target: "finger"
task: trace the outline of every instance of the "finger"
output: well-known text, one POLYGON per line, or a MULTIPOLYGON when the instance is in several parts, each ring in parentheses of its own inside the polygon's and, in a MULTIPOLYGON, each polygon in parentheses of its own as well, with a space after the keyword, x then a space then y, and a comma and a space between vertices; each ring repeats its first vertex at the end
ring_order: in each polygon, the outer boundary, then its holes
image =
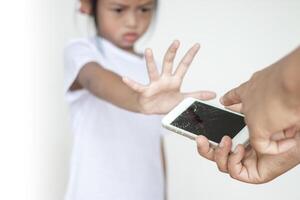
POLYGON ((127 77, 123 77, 122 80, 125 84, 133 90, 137 92, 143 92, 146 88, 147 87, 143 85, 136 82, 132 80, 127 77))
POLYGON ((214 151, 212 147, 210 147, 210 145, 206 137, 205 137, 201 135, 202 136, 197 137, 197 140, 196 138, 198 152, 201 156, 212 161, 214 161, 214 151))
POLYGON ((199 50, 200 49, 200 45, 199 44, 195 44, 185 55, 179 64, 179 65, 175 72, 175 76, 177 76, 182 79, 185 75, 189 67, 195 56, 199 50))
POLYGON ((259 152, 265 154, 280 154, 288 151, 293 148, 297 145, 297 141, 295 139, 291 138, 290 139, 286 139, 278 141, 268 140, 270 141, 260 142, 258 146, 254 141, 251 145, 253 146, 254 150, 255 149, 259 152))
POLYGON ((215 150, 215 155, 214 159, 217 164, 218 168, 221 172, 227 173, 228 172, 227 165, 228 159, 231 149, 231 144, 232 146, 231 140, 228 136, 224 136, 221 141, 219 145, 215 150))
POLYGON ((295 136, 299 130, 297 129, 300 129, 296 126, 298 125, 294 126, 285 130, 286 131, 283 131, 286 139, 287 138, 291 138, 295 137, 295 136))
POLYGON ((175 40, 168 49, 165 55, 163 65, 162 73, 167 75, 171 75, 172 74, 172 70, 174 59, 175 57, 180 44, 178 40, 175 40))
POLYGON ((158 79, 159 79, 159 73, 156 66, 154 59, 152 50, 150 49, 146 49, 145 51, 146 67, 147 65, 148 74, 150 82, 152 82, 158 79))
POLYGON ((191 97, 202 100, 207 100, 214 99, 216 97, 216 93, 211 91, 200 91, 196 92, 186 93, 183 94, 185 98, 187 97, 191 97))
POLYGON ((243 91, 247 85, 247 82, 244 83, 238 87, 233 89, 229 91, 222 97, 221 96, 220 102, 225 106, 229 106, 235 104, 241 103, 241 95, 243 91))
POLYGON ((230 155, 228 161, 228 171, 231 177, 235 179, 241 180, 241 178, 246 174, 242 174, 246 172, 243 172, 243 170, 244 167, 242 161, 244 157, 245 153, 245 150, 243 146, 242 145, 238 145, 234 151, 233 154, 230 155))
POLYGON ((235 112, 242 113, 242 103, 237 103, 239 104, 234 104, 229 106, 225 106, 227 107, 225 108, 235 112))
POLYGON ((280 133, 276 133, 271 136, 271 140, 277 141, 282 140, 286 138, 284 133, 282 132, 278 132, 280 133))
POLYGON ((277 141, 287 139, 293 138, 296 135, 297 131, 295 127, 291 127, 293 128, 290 128, 284 131, 282 131, 278 133, 276 133, 271 136, 271 140, 277 141))
POLYGON ((280 154, 289 151, 289 150, 297 145, 297 141, 293 138, 289 138, 287 137, 282 133, 276 133, 273 137, 273 133, 270 137, 266 134, 256 134, 257 131, 252 131, 249 127, 250 137, 250 142, 252 147, 257 151, 262 154, 280 154), (282 138, 281 139, 281 140, 278 139, 282 138))

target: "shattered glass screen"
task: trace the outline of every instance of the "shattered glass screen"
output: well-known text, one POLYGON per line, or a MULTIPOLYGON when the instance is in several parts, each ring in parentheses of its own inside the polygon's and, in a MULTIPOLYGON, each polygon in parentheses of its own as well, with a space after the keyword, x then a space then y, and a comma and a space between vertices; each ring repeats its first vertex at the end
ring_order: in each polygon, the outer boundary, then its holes
POLYGON ((173 121, 171 124, 179 128, 198 135, 203 135, 213 142, 219 143, 224 135, 227 135, 232 138, 239 133, 239 131, 243 129, 245 125, 244 119, 242 116, 229 112, 195 101, 192 105, 173 121))

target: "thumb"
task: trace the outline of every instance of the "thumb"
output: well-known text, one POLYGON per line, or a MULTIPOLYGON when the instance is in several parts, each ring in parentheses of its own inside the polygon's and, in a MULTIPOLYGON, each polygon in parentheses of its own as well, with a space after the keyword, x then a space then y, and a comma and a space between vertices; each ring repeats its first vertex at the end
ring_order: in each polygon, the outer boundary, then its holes
POLYGON ((145 86, 127 77, 122 77, 122 81, 130 88, 135 91, 140 93, 144 91, 146 88, 145 86))

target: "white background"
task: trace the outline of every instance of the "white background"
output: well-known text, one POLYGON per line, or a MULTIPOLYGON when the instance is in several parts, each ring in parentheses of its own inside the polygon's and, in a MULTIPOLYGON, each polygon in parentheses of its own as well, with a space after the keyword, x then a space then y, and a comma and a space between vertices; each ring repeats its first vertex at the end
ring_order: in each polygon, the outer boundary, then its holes
MULTIPOLYGON (((69 157, 71 149, 71 136, 68 124, 67 111, 62 92, 63 72, 62 49, 68 39, 84 35, 91 35, 93 24, 87 19, 76 14, 76 0, 25 0, 16 1, 7 1, 1 7, 0 64, 1 74, 0 85, 1 89, 0 142, 0 199, 11 200, 19 199, 54 200, 62 200, 67 181, 69 157)), ((253 72, 274 62, 300 44, 300 1, 296 0, 226 0, 162 0, 157 22, 152 36, 140 43, 137 48, 152 47, 158 60, 162 58, 164 51, 174 38, 181 40, 182 46, 178 58, 195 42, 199 42, 202 47, 185 79, 183 90, 212 89, 220 95, 229 89, 248 79, 253 72)), ((268 199, 279 200, 287 198, 291 200, 300 199, 299 186, 300 168, 297 167, 270 183, 262 185, 250 185, 238 182, 219 172, 214 164, 197 155, 195 143, 176 134, 169 134, 165 139, 168 167, 168 192, 171 200, 196 199, 210 200, 223 198, 228 199, 268 199)))

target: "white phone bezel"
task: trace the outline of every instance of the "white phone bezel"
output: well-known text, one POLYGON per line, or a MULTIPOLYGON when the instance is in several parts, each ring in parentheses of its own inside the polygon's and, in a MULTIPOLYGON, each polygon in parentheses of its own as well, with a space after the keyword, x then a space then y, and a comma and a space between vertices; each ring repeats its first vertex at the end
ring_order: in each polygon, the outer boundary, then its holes
MULTIPOLYGON (((242 116, 244 116, 242 114, 238 113, 222 108, 219 107, 215 105, 209 104, 206 102, 196 99, 189 97, 185 99, 167 114, 162 120, 162 126, 169 130, 194 140, 196 139, 198 135, 171 125, 172 122, 181 114, 192 104, 196 101, 200 102, 207 105, 212 106, 225 111, 228 112, 242 116)), ((241 144, 245 146, 249 143, 249 135, 247 126, 246 126, 233 138, 232 139, 232 151, 235 149, 238 144, 241 144)), ((218 146, 218 143, 210 140, 209 141, 212 145, 214 147, 218 146)))

